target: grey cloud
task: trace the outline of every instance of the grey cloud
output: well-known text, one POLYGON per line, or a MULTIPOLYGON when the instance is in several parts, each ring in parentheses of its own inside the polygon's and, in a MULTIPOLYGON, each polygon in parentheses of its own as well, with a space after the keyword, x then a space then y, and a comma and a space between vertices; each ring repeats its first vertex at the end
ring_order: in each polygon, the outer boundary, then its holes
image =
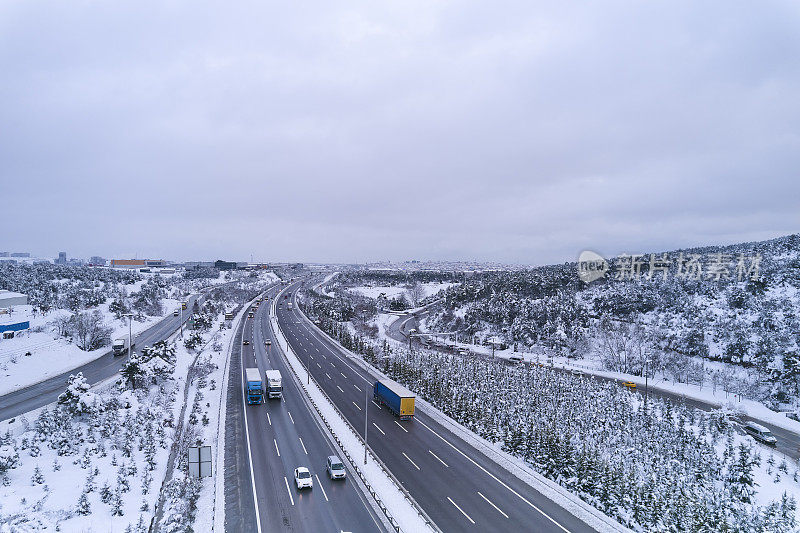
POLYGON ((570 260, 584 247, 613 253, 747 240, 797 231, 800 193, 798 135, 798 8, 794 3, 663 2, 634 5, 620 1, 580 7, 558 2, 447 2, 274 4, 114 3, 109 5, 11 2, 0 7, 0 179, 9 197, 0 213, 5 248, 24 249, 47 255, 65 248, 75 255, 139 253, 176 259, 214 256, 337 261, 404 258, 479 259, 536 263, 570 260))

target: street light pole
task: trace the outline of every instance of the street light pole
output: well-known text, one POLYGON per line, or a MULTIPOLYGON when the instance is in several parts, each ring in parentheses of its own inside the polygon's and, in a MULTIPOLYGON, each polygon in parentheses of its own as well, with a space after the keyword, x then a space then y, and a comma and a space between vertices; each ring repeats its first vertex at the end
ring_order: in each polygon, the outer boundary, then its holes
POLYGON ((129 359, 132 353, 132 349, 133 345, 132 340, 132 323, 133 313, 128 313, 122 316, 124 316, 129 317, 129 336, 128 355, 129 359))
POLYGON ((649 369, 649 365, 652 361, 648 358, 645 362, 645 414, 647 414, 648 400, 648 385, 649 369))
POLYGON ((364 450, 364 465, 368 464, 367 463, 367 446, 368 424, 368 404, 369 388, 365 386, 365 406, 364 410, 365 414, 365 422, 364 443, 365 445, 364 450))

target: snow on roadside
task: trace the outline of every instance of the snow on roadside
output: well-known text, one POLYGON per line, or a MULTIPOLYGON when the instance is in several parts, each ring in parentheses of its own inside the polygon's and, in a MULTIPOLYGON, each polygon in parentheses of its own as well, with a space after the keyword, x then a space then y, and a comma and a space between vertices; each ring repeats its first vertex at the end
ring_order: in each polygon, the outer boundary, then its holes
MULTIPOLYGON (((397 522, 403 531, 431 531, 431 529, 389 477, 379 466, 371 453, 372 460, 365 465, 358 465, 365 477, 389 511, 389 513, 397 522)), ((317 406, 331 426, 336 436, 340 439, 342 446, 350 456, 357 457, 363 454, 364 448, 363 444, 340 416, 313 380, 310 384, 304 386, 305 391, 317 406)), ((298 357, 288 345, 286 339, 278 325, 273 308, 270 315, 273 330, 276 337, 276 341, 287 356, 287 360, 302 381, 306 375, 306 371, 300 362, 298 357)))
MULTIPOLYGON (((83 351, 79 347, 51 331, 49 325, 59 316, 68 316, 71 312, 64 310, 58 310, 45 315, 32 316, 31 306, 26 310, 15 309, 16 319, 31 321, 31 330, 0 342, 0 396, 24 388, 53 376, 72 370, 104 355, 111 349, 109 345, 90 351, 83 351), (46 331, 33 331, 40 326, 46 331), (25 356, 28 351, 32 356, 25 356)), ((103 315, 104 322, 113 328, 111 340, 128 336, 129 329, 127 319, 117 320, 108 310, 108 304, 101 304, 98 308, 103 315)), ((164 317, 146 317, 142 322, 134 321, 131 329, 135 336, 159 321, 164 317)), ((174 306, 179 305, 177 301, 163 300, 165 308, 171 313, 174 306)))

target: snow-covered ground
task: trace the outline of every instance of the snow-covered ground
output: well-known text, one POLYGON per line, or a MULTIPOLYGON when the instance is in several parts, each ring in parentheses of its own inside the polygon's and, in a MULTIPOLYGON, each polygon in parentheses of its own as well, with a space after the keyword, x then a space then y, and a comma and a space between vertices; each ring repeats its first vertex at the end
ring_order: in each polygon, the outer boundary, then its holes
MULTIPOLYGON (((71 315, 69 311, 61 309, 53 311, 45 315, 38 313, 34 316, 31 305, 15 307, 12 317, 16 321, 30 320, 31 329, 16 336, 12 339, 0 339, 0 395, 15 391, 80 366, 100 357, 110 350, 110 345, 89 351, 84 351, 55 332, 53 324, 56 319, 71 315)), ((109 303, 103 303, 96 308, 102 313, 104 323, 113 328, 110 338, 114 339, 128 336, 129 328, 127 319, 116 320, 113 314, 108 311, 109 303)), ((133 321, 131 328, 134 337, 164 317, 145 317, 142 321, 133 321)), ((174 308, 180 305, 180 301, 165 299, 163 303, 165 311, 171 314, 174 308)))
MULTIPOLYGON (((353 287, 349 289, 362 295, 374 299, 378 298, 383 293, 389 300, 398 296, 407 294, 409 288, 398 285, 396 286, 363 286, 353 287)), ((443 290, 455 285, 454 283, 424 283, 420 285, 423 290, 423 296, 419 299, 423 299, 436 294, 443 290)))
POLYGON ((219 329, 222 314, 203 337, 203 344, 196 350, 188 350, 175 334, 175 364, 173 377, 146 389, 126 390, 114 380, 108 380, 85 394, 96 406, 91 414, 75 415, 57 410, 55 404, 38 411, 51 416, 31 414, 28 429, 17 427, 10 437, 0 436, 0 472, 5 458, 15 457, 15 466, 0 476, 0 532, 51 530, 92 532, 132 530, 141 533, 147 532, 163 489, 163 525, 188 524, 195 512, 189 509, 189 499, 193 499, 203 524, 212 524, 214 511, 215 478, 208 478, 199 483, 186 480, 184 473, 185 445, 199 441, 214 447, 220 437, 217 424, 224 392, 222 385, 225 365, 217 365, 218 354, 228 345, 233 329, 219 329), (180 433, 181 438, 174 464, 169 461, 170 448, 180 433))

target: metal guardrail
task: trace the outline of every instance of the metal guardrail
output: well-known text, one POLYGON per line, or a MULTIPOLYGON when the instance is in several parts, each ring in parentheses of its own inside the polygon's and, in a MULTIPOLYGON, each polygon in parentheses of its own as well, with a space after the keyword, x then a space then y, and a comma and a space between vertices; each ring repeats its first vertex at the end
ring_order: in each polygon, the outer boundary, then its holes
MULTIPOLYGON (((370 455, 375 462, 383 471, 427 525, 434 531, 441 533, 441 531, 381 460, 377 456, 369 445, 365 444, 363 439, 337 406, 333 402, 329 396, 319 384, 307 367, 303 364, 302 359, 298 357, 300 364, 305 368, 308 375, 358 440, 365 445, 370 455)), ((376 492, 368 482, 364 474, 355 461, 346 450, 343 444, 316 403, 307 392, 306 388, 293 366, 289 364, 291 370, 303 388, 312 404, 339 446, 370 493, 395 530, 399 533, 401 529, 395 518, 391 514, 376 492)), ((274 323, 288 345, 287 338, 275 316, 274 323)), ((281 351, 287 357, 282 347, 278 344, 281 351)))

